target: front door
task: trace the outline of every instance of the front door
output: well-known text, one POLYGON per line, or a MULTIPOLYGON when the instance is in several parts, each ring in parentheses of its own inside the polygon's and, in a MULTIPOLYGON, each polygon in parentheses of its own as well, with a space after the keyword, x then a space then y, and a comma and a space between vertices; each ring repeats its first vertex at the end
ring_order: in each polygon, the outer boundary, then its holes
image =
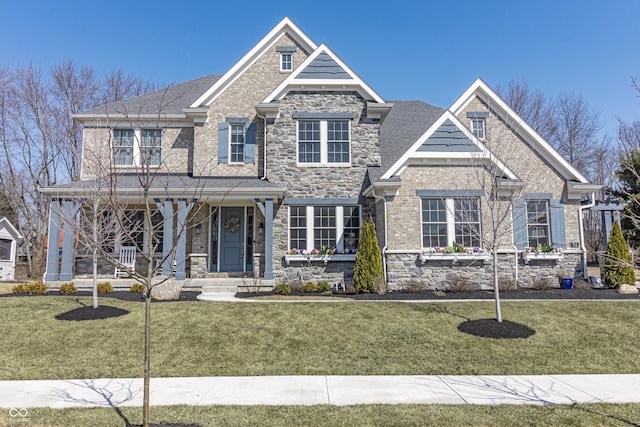
POLYGON ((220 235, 220 250, 219 254, 220 260, 220 271, 225 272, 242 272, 244 267, 244 235, 245 231, 244 222, 244 207, 223 207, 221 210, 220 235))

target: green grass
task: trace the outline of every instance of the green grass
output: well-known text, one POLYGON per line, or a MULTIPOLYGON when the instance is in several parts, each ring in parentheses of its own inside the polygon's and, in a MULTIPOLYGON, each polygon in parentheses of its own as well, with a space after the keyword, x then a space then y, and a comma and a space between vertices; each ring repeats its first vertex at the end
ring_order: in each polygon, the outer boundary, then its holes
MULTIPOLYGON (((505 405, 500 406, 448 405, 375 405, 340 407, 326 405, 305 407, 299 406, 276 407, 260 406, 218 406, 202 407, 176 406, 151 408, 151 422, 196 425, 201 427, 226 426, 349 426, 477 426, 481 427, 546 426, 634 426, 640 424, 640 404, 613 405, 601 404, 545 406, 505 405)), ((104 427, 121 427, 125 425, 141 423, 141 410, 137 408, 114 409, 103 408, 99 409, 29 409, 28 425, 35 427, 44 426, 75 427, 93 425, 104 427)), ((7 415, 8 425, 13 425, 7 415)), ((3 418, 0 414, 0 426, 3 418)))
MULTIPOLYGON (((640 326, 640 302, 503 302, 504 319, 524 324, 537 332, 529 339, 501 340, 474 337, 457 331, 457 326, 465 320, 494 317, 493 301, 469 303, 368 303, 364 302, 318 303, 263 303, 185 302, 153 303, 151 376, 283 375, 494 374, 636 373, 640 371, 640 358, 632 357, 638 351, 635 337, 640 326)), ((126 377, 142 377, 143 304, 102 297, 101 303, 129 310, 129 314, 111 319, 74 322, 55 320, 55 316, 91 302, 90 297, 1 297, 0 308, 5 321, 0 339, 0 380, 126 377)))

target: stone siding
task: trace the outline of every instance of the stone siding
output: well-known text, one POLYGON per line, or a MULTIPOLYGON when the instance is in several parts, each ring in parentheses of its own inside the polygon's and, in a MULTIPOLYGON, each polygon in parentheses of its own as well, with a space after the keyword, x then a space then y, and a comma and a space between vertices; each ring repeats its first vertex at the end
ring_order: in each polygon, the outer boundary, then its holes
MULTIPOLYGON (((268 163, 267 172, 269 181, 285 186, 288 190, 286 197, 299 198, 316 198, 359 199, 362 206, 362 219, 367 219, 370 215, 374 216, 372 200, 364 200, 360 193, 369 185, 367 177, 367 166, 380 165, 379 142, 379 121, 366 118, 366 101, 355 92, 291 92, 281 100, 279 117, 270 123, 267 128, 269 144, 267 148, 268 163), (292 116, 294 112, 351 113, 355 116, 350 122, 351 140, 351 167, 329 167, 325 166, 297 167, 297 122, 292 116)), ((344 280, 353 274, 353 262, 331 262, 326 265, 292 263, 288 266, 284 261, 284 256, 288 248, 288 207, 280 203, 274 206, 274 236, 273 240, 274 274, 278 277, 296 277, 301 274, 309 278, 314 277, 318 280, 344 280)))
MULTIPOLYGON (((438 260, 421 262, 419 253, 388 253, 386 257, 388 277, 388 289, 393 290, 440 290, 451 289, 456 286, 468 286, 474 289, 484 289, 488 290, 493 288, 493 271, 492 260, 461 261, 457 262, 438 260)), ((517 254, 518 278, 518 287, 532 288, 541 280, 546 282, 550 286, 559 287, 559 276, 564 276, 561 272, 567 273, 567 277, 578 278, 583 278, 581 258, 581 253, 565 253, 561 260, 537 261, 531 261, 526 265, 521 254, 517 254)), ((515 285, 516 269, 516 254, 498 254, 498 274, 501 285, 515 285)))

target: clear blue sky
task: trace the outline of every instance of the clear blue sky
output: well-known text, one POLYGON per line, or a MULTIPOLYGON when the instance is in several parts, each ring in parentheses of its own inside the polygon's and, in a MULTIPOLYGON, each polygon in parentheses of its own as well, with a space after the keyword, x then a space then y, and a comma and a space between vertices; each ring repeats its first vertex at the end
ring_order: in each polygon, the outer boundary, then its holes
POLYGON ((640 99, 630 86, 631 77, 640 77, 640 0, 537 0, 433 1, 427 0, 401 1, 248 1, 184 0, 180 1, 114 0, 0 0, 0 65, 34 64, 47 68, 69 58, 81 65, 91 65, 99 75, 117 67, 160 84, 178 83, 204 75, 224 73, 286 15, 317 43, 325 43, 386 100, 417 99, 446 108, 479 76, 492 86, 523 79, 550 98, 563 91, 581 94, 593 109, 599 112, 606 131, 611 135, 615 132, 617 115, 627 122, 640 119, 640 99))

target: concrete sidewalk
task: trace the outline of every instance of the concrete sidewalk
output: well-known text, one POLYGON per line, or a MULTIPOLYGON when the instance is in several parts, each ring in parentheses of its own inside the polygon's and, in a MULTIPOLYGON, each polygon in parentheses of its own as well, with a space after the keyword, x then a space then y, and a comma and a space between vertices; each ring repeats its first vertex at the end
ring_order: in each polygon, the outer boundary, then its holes
MULTIPOLYGON (((151 378, 151 405, 170 405, 181 404, 198 406, 215 405, 313 405, 406 404, 477 404, 481 405, 518 404, 542 405, 584 403, 619 403, 640 402, 640 375, 548 375, 526 376, 286 376, 151 378)), ((26 381, 0 381, 0 408, 16 408, 49 407, 53 408, 141 406, 143 397, 142 379, 93 379, 26 381)))

